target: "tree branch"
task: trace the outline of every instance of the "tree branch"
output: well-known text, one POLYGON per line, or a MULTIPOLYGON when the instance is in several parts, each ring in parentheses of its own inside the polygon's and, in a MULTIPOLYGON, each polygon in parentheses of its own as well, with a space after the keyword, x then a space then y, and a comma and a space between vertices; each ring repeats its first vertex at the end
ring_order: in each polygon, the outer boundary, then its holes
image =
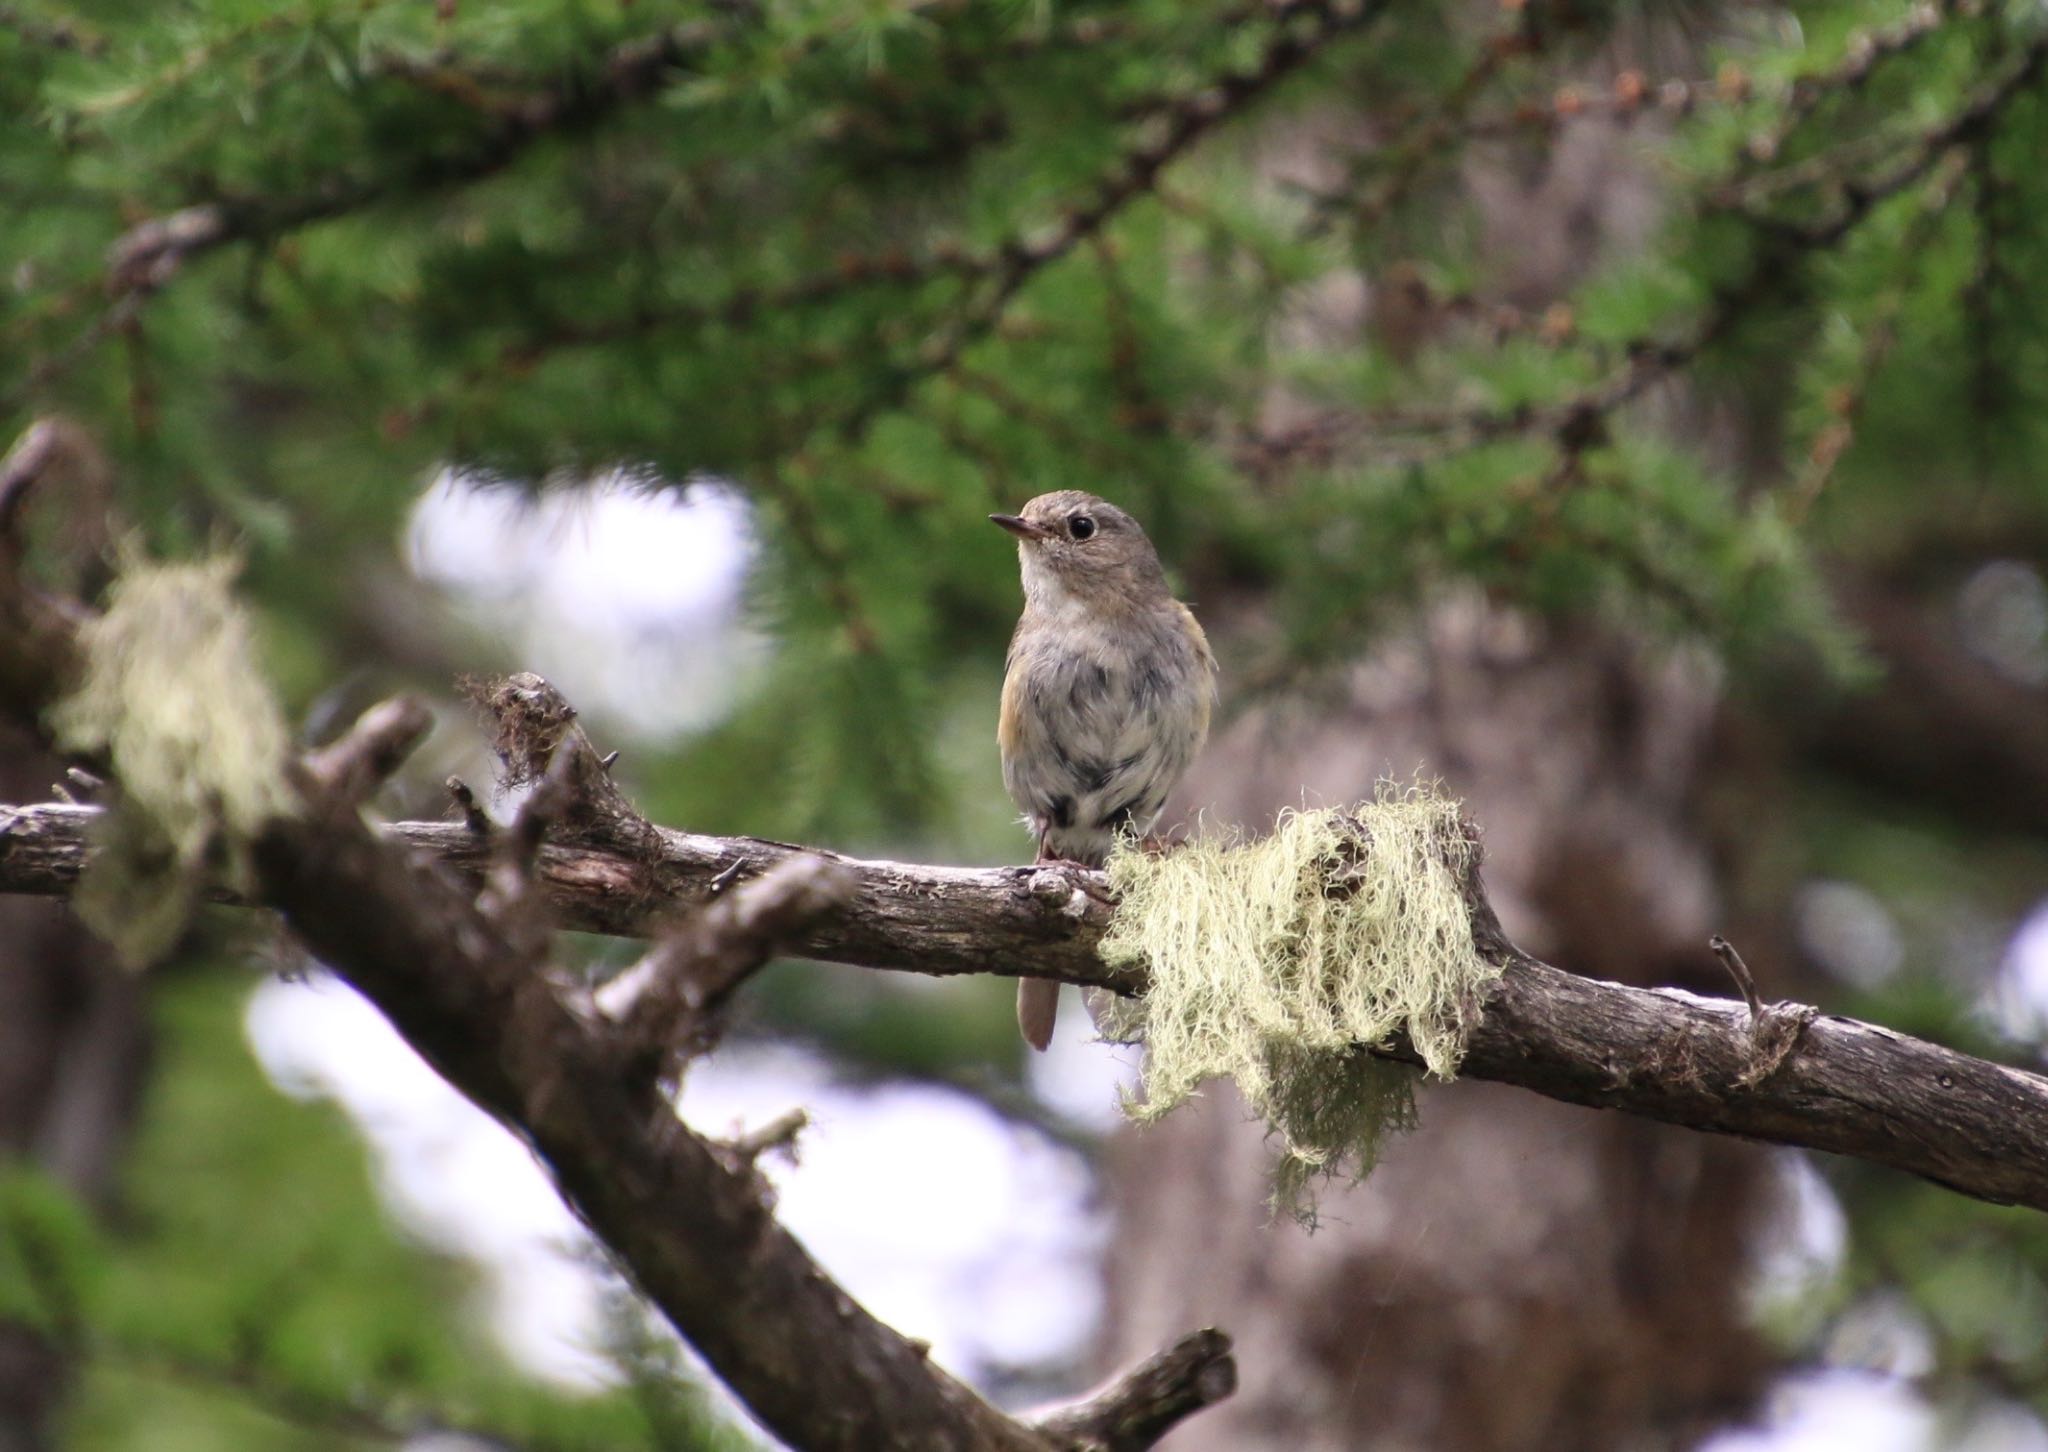
POLYGON ((795 857, 712 903, 656 942, 642 959, 610 982, 596 995, 597 1008, 618 1023, 630 1045, 656 1055, 669 1073, 674 1060, 709 1050, 723 1030, 723 1009, 741 983, 768 962, 778 948, 826 913, 843 906, 854 884, 844 866, 812 857, 795 857))
POLYGON ((424 704, 410 697, 395 697, 372 708, 337 740, 305 756, 305 768, 321 790, 339 801, 360 803, 394 774, 432 726, 432 715, 424 704))
MULTIPOLYGON (((1911 1172, 1981 1199, 2048 1210, 2048 1080, 1861 1022, 1785 1004, 1754 1021, 1742 1002, 1589 980, 1534 960, 1506 940, 1476 878, 1469 885, 1476 941, 1505 971, 1470 1039, 1462 1072, 1582 1105, 1619 1110, 1691 1128, 1845 1154, 1911 1172)), ((982 973, 1049 978, 1128 993, 1143 991, 1143 975, 1109 969, 1094 953, 1111 911, 1084 887, 1090 874, 1047 868, 958 868, 857 860, 826 851, 751 838, 724 839, 658 829, 646 852, 563 839, 540 849, 536 878, 563 927, 645 937, 734 882, 748 882, 810 855, 839 866, 852 882, 848 897, 787 937, 789 952, 829 962, 947 976, 982 973)), ((51 804, 0 812, 0 892, 67 895, 83 865, 96 808, 51 804)), ((475 880, 487 869, 491 850, 460 823, 402 822, 379 829, 385 837, 475 880)), ((1405 1044, 1381 1052, 1416 1063, 1405 1044)))
MULTIPOLYGON (((310 953, 360 991, 448 1082, 519 1135, 550 1167, 561 1195, 647 1297, 766 1427, 794 1447, 839 1452, 893 1447, 992 1452, 1051 1452, 1069 1445, 1005 1416, 929 1360, 928 1349, 874 1318, 833 1281, 776 1219, 753 1162, 761 1147, 719 1145, 683 1124, 645 1054, 554 982, 532 894, 551 828, 597 833, 613 853, 643 852, 659 834, 628 808, 607 816, 609 778, 562 699, 536 677, 514 678, 486 695, 501 720, 501 754, 540 769, 541 785, 513 829, 484 840, 467 823, 452 827, 474 848, 472 882, 434 867, 365 820, 356 800, 366 780, 394 765, 418 718, 403 702, 376 707, 331 749, 288 765, 302 804, 294 814, 269 820, 248 843, 257 881, 250 900, 275 909, 310 953)), ((97 810, 66 804, 75 815, 0 807, 0 874, 24 870, 47 891, 76 882, 97 810)), ((766 955, 803 914, 787 906, 751 921, 749 951, 766 955)), ((19 584, 0 576, 0 606, 19 584)), ((805 910, 823 905, 817 892, 799 900, 805 910)))
POLYGON ((1230 1337, 1212 1328, 1197 1331, 1131 1370, 1089 1401, 1041 1421, 1039 1429, 1064 1444, 1096 1452, 1143 1452, 1185 1417, 1231 1395, 1237 1386, 1230 1337))

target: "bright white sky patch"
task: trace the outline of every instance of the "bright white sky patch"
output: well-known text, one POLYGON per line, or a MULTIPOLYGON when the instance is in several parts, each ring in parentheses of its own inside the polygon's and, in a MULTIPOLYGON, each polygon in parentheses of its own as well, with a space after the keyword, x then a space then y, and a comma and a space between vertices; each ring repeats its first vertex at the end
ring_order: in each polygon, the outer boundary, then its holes
MULTIPOLYGON (((773 1155, 763 1165, 778 1191, 778 1216, 860 1302, 897 1329, 932 1343, 936 1360, 973 1379, 1003 1367, 1054 1362, 1076 1355, 1100 1311, 1095 1265, 1103 1234, 1081 1158, 1013 1126, 968 1096, 920 1086, 854 1091, 834 1088, 818 1061, 794 1050, 728 1048, 692 1069, 684 1102, 685 1119, 707 1134, 756 1126, 799 1104, 813 1113, 794 1167, 773 1155)), ((267 980, 252 997, 246 1019, 251 1040, 270 1077, 294 1095, 333 1097, 347 1110, 372 1147, 381 1191, 398 1221, 437 1249, 475 1259, 489 1276, 491 1321, 513 1357, 533 1371, 575 1386, 603 1382, 607 1364, 596 1355, 603 1281, 588 1259, 589 1242, 525 1147, 445 1084, 359 995, 324 974, 306 983, 267 980)))
POLYGON ((1993 1022, 2009 1036, 2022 1041, 2048 1036, 2048 900, 2043 900, 2023 922, 2010 943, 2003 965, 1993 984, 1984 1005, 1993 1022))
POLYGON ((583 486, 553 488, 540 493, 443 472, 417 504, 405 535, 405 556, 415 575, 446 590, 474 624, 502 633, 519 650, 521 666, 547 676, 573 701, 647 737, 707 725, 728 708, 759 643, 740 624, 741 591, 753 549, 746 503, 729 486, 707 481, 684 488, 637 483, 618 475, 583 486))
POLYGON ((1943 1414, 1928 1404, 1907 1381, 1870 1371, 1829 1370, 1787 1378, 1770 1392, 1759 1427, 1716 1434, 1698 1446, 1697 1452, 2048 1452, 2048 1430, 2031 1412, 2011 1402, 1990 1402, 1964 1412, 1943 1414))
POLYGON ((1098 1039, 1079 990, 1063 986, 1053 1040, 1044 1053, 1031 1055, 1026 1068, 1032 1094, 1066 1121, 1105 1136, 1125 1122, 1119 1106, 1121 1093, 1137 1089, 1142 1051, 1134 1046, 1106 1044, 1098 1039))
POLYGON ((1828 1371, 1789 1379, 1779 1384, 1767 1398, 1761 1427, 1717 1434, 1701 1444, 1697 1452, 1937 1452, 1937 1419, 1933 1410, 1907 1385, 1893 1378, 1861 1371, 1828 1371))

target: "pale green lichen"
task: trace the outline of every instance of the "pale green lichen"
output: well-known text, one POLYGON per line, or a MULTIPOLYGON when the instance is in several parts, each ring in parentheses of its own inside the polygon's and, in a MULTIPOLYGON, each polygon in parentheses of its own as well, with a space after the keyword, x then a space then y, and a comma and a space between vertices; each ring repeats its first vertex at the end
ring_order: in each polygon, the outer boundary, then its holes
POLYGON ((100 844, 74 902, 82 917, 132 964, 143 965, 164 953, 182 931, 209 876, 241 889, 249 885, 248 845, 266 821, 291 811, 295 801, 284 777, 289 734, 257 666, 248 620, 229 592, 237 562, 224 558, 194 564, 150 565, 131 555, 111 592, 107 611, 79 632, 84 671, 77 690, 52 710, 51 724, 64 748, 107 758, 119 789, 100 844))
POLYGON ((1145 965, 1152 987, 1142 999, 1105 1001, 1099 1008, 1104 1035, 1145 1043, 1142 1097, 1126 1106, 1141 1121, 1165 1114, 1212 1078, 1228 1076, 1281 1144, 1275 1203, 1312 1219, 1311 1186, 1323 1175, 1368 1172, 1388 1131, 1412 1128, 1414 1071, 1361 1051, 1403 1034, 1432 1073, 1452 1078, 1484 992, 1500 971, 1476 952, 1462 882, 1476 864, 1477 847, 1454 802, 1431 787, 1399 788, 1383 783, 1374 801, 1345 813, 1325 809, 1286 813, 1272 835, 1253 841, 1196 841, 1161 856, 1122 847, 1107 865, 1119 902, 1100 952, 1111 965, 1145 965))

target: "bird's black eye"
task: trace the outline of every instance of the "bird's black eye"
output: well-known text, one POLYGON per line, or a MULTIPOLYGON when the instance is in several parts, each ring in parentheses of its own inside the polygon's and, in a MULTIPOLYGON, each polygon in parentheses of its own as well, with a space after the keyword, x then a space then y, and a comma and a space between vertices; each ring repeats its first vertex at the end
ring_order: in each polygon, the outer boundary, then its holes
POLYGON ((1079 541, 1087 540, 1095 534, 1097 529, 1095 521, 1089 515, 1080 514, 1070 517, 1068 523, 1069 533, 1074 540, 1079 541))

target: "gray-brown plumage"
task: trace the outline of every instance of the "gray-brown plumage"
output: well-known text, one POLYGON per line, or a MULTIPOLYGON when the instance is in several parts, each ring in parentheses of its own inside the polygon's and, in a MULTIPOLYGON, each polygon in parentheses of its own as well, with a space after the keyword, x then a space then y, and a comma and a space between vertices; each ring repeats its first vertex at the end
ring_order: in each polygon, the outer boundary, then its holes
MULTIPOLYGON (((1063 860, 1099 868, 1120 831, 1144 837, 1206 737, 1215 692, 1213 655, 1193 614, 1171 595, 1153 545, 1130 515, 1093 495, 1072 490, 1045 494, 1028 502, 1020 515, 992 515, 991 520, 1018 537, 1025 606, 1010 644, 998 730, 1005 786, 1037 836, 1039 860, 1063 860)), ((1049 1044, 1057 1009, 1057 982, 1021 979, 1017 1012, 1024 1038, 1041 1051, 1049 1044)))

